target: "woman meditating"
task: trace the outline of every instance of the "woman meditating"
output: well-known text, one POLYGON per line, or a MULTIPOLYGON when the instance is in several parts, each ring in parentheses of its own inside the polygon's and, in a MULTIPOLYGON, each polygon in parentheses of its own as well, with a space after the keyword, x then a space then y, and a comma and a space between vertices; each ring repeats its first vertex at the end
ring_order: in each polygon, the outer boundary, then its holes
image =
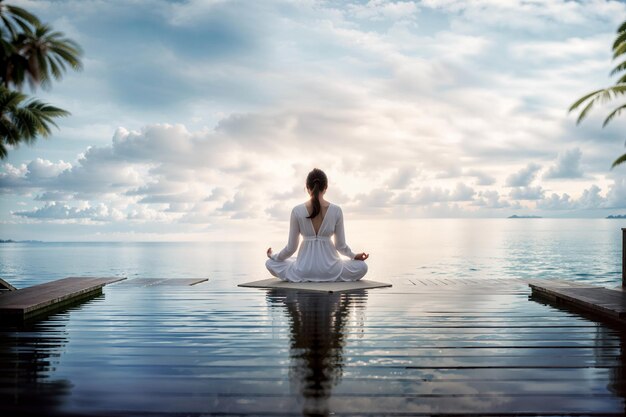
POLYGON ((324 196, 328 183, 326 174, 318 169, 313 169, 308 175, 306 181, 306 188, 311 197, 310 200, 293 208, 291 212, 288 242, 284 249, 277 254, 273 254, 271 247, 267 251, 268 259, 265 264, 271 274, 285 281, 304 282, 358 281, 367 273, 367 264, 364 262, 370 255, 365 253, 354 254, 346 243, 342 211, 340 207, 325 200, 324 196), (290 258, 298 248, 300 234, 304 237, 296 259, 290 258), (350 258, 349 260, 340 259, 339 253, 350 258), (335 235, 334 244, 331 239, 331 235, 335 235))

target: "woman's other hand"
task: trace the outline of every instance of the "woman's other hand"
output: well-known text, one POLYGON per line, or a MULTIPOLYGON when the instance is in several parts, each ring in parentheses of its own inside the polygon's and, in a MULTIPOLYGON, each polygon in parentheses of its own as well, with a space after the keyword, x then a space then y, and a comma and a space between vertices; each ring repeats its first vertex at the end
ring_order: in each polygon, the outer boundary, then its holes
POLYGON ((364 261, 369 258, 369 254, 364 253, 360 253, 355 255, 354 260, 359 260, 364 261))
POLYGON ((272 254, 272 248, 270 248, 272 247, 268 248, 266 253, 268 258, 271 258, 272 254))

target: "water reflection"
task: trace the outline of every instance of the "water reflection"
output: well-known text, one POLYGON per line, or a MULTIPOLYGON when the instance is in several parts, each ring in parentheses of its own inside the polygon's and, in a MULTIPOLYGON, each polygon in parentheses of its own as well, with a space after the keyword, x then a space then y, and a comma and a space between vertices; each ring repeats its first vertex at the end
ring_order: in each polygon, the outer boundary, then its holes
POLYGON ((600 324, 596 327, 595 353, 597 366, 604 366, 610 368, 609 375, 609 382, 606 388, 613 394, 624 399, 624 413, 626 416, 626 336, 622 328, 617 328, 618 332, 616 336, 615 329, 604 325, 600 324), (616 339, 619 341, 618 347, 613 347, 614 343, 610 342, 616 339))
POLYGON ((61 353, 68 341, 66 334, 67 314, 56 315, 42 323, 38 323, 15 326, 0 324, 0 415, 14 416, 33 415, 58 415, 60 406, 69 395, 72 387, 70 381, 63 379, 50 380, 49 378, 57 366, 61 353))
POLYGON ((346 328, 350 320, 351 312, 355 313, 357 327, 362 321, 362 313, 368 296, 365 291, 346 294, 301 292, 291 291, 271 290, 267 296, 269 302, 274 305, 283 305, 287 313, 290 329, 290 378, 292 392, 297 394, 302 405, 302 414, 306 416, 325 416, 330 415, 329 401, 331 397, 333 387, 338 384, 343 374, 344 358, 343 349, 347 340, 346 328))
POLYGON ((594 339, 593 352, 595 359, 595 366, 601 368, 608 368, 608 383, 606 387, 609 392, 622 399, 622 403, 624 414, 626 416, 626 336, 623 325, 610 322, 600 322, 598 316, 582 310, 570 308, 559 303, 551 301, 536 295, 531 295, 529 299, 568 314, 569 315, 576 315, 596 323, 594 339))

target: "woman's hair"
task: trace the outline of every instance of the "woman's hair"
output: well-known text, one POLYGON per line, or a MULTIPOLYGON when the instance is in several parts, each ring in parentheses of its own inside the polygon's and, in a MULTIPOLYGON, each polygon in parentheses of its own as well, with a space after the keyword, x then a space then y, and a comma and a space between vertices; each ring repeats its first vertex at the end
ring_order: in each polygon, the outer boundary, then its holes
POLYGON ((316 217, 321 211, 321 205, 319 199, 319 194, 327 189, 328 182, 326 174, 320 169, 315 168, 307 175, 306 184, 307 189, 311 191, 312 196, 311 200, 313 209, 311 214, 307 218, 311 219, 316 217))

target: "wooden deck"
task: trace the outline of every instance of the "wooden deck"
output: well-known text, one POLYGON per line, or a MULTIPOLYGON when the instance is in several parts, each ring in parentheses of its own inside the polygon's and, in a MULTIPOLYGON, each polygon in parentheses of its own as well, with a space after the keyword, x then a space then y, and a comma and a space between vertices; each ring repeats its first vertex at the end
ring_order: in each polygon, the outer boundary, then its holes
POLYGON ((626 324, 626 292, 616 289, 609 289, 589 284, 576 283, 565 281, 547 281, 539 283, 529 283, 534 295, 546 298, 557 303, 562 304, 578 309, 584 310, 602 317, 622 324, 626 324))
POLYGON ((0 294, 2 294, 4 292, 11 291, 15 291, 16 289, 15 287, 6 281, 0 278, 0 294))
POLYGON ((126 287, 148 287, 171 286, 191 286, 199 284, 208 281, 208 278, 136 278, 127 280, 119 285, 124 285, 126 287))
POLYGON ((62 307, 66 305, 101 293, 103 285, 127 279, 123 277, 69 277, 66 278, 10 292, 0 295, 0 317, 4 319, 19 320, 26 320, 62 307))

